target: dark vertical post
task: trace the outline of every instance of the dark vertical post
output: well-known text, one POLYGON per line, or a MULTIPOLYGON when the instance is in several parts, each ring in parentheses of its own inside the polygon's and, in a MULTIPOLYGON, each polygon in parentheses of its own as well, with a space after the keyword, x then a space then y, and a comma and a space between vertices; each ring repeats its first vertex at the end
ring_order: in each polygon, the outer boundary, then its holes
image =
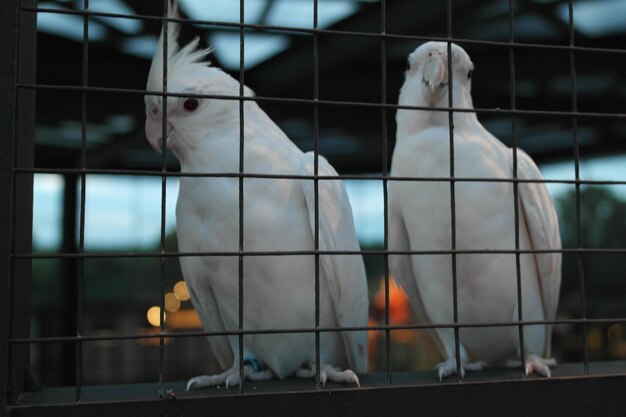
MULTIPOLYGON (((11 338, 30 337, 32 260, 28 259, 12 262, 9 279, 10 291, 9 333, 11 338)), ((12 252, 32 253, 32 216, 33 194, 33 174, 25 173, 13 176, 12 196, 8 201, 13 204, 12 232, 6 235, 12 242, 12 252)), ((15 144, 13 150, 13 163, 9 167, 32 168, 34 163, 35 90, 16 90, 16 107, 13 115, 15 122, 15 144)), ((18 33, 16 62, 9 60, 16 67, 16 79, 18 83, 34 83, 36 79, 36 15, 32 13, 17 14, 18 33)), ((27 382, 30 357, 30 345, 14 345, 9 348, 9 391, 11 402, 24 390, 27 382)), ((36 6, 35 0, 22 1, 24 6, 36 6)))
MULTIPOLYGON (((78 259, 74 258, 62 259, 62 265, 60 272, 64 288, 61 314, 62 336, 75 336, 77 331, 75 316, 78 307, 77 303, 79 295, 75 280, 79 273, 78 268, 78 259)), ((65 174, 64 179, 62 245, 62 253, 79 253, 76 239, 77 235, 78 203, 77 195, 78 185, 78 174, 65 174)), ((75 373, 76 357, 76 347, 70 343, 63 343, 61 347, 61 362, 64 364, 60 383, 66 386, 76 385, 75 373)))
POLYGON ((11 219, 13 180, 13 150, 15 129, 16 83, 16 68, 17 50, 16 46, 17 36, 17 1, 4 7, 0 16, 0 27, 2 31, 0 38, 0 99, 0 234, 6 238, 0 239, 0 305, 2 309, 0 316, 0 413, 5 416, 7 411, 8 377, 8 363, 9 313, 11 263, 11 240, 7 238, 10 234, 12 219, 11 219))

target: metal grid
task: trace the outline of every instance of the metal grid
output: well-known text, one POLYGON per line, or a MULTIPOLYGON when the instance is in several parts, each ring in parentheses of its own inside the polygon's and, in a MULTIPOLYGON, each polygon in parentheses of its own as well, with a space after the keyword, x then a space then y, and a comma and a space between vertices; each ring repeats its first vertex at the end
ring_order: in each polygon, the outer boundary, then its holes
MULTIPOLYGON (((12 335, 2 346, 10 351, 36 343, 72 343, 75 347, 75 401, 80 402, 83 398, 82 359, 83 343, 110 340, 159 339, 159 395, 163 398, 166 378, 164 371, 165 338, 235 335, 239 338, 239 375, 243 382, 243 336, 251 334, 314 333, 317 364, 320 357, 320 333, 343 331, 385 331, 387 385, 392 386, 390 334, 394 330, 454 328, 457 365, 457 381, 461 382, 460 371, 459 332, 460 328, 515 326, 519 328, 521 358, 524 358, 524 327, 539 324, 581 324, 584 350, 584 374, 589 374, 589 359, 586 332, 590 324, 626 323, 626 317, 606 319, 588 318, 582 259, 584 253, 611 253, 626 254, 626 248, 584 248, 582 240, 580 190, 581 185, 626 185, 626 181, 589 181, 580 179, 578 119, 599 118, 610 120, 626 120, 626 113, 578 112, 575 56, 577 52, 587 52, 626 55, 626 50, 581 47, 574 44, 574 0, 569 0, 569 42, 568 46, 519 43, 514 40, 514 0, 509 0, 509 42, 485 41, 453 38, 452 0, 447 0, 447 36, 443 38, 389 34, 386 30, 386 0, 380 0, 380 33, 348 32, 318 28, 318 0, 313 0, 313 29, 258 25, 244 23, 245 3, 240 0, 240 24, 161 17, 113 14, 90 11, 89 0, 82 0, 83 11, 62 11, 34 6, 33 1, 16 1, 15 22, 16 35, 2 48, 3 52, 22 47, 24 25, 20 20, 36 13, 63 13, 81 16, 84 22, 83 35, 82 82, 80 86, 41 85, 23 76, 16 56, 12 77, 3 78, 3 83, 16 80, 7 90, 13 93, 6 102, 15 116, 13 128, 2 136, 11 137, 12 141, 3 143, 4 158, 10 157, 9 163, 3 165, 2 194, 12 196, 11 207, 3 208, 3 222, 9 225, 8 242, 4 242, 2 248, 3 271, 8 271, 9 287, 14 289, 17 284, 14 263, 23 260, 46 259, 75 259, 78 263, 76 278, 76 336, 35 338, 12 335), (157 171, 94 169, 87 168, 87 119, 88 97, 93 93, 150 95, 161 96, 165 107, 169 98, 189 97, 239 101, 240 122, 240 156, 238 173, 189 173, 172 172, 167 169, 166 153, 162 152, 161 169, 157 171), (162 21, 172 21, 230 27, 240 30, 239 96, 232 96, 171 93, 167 91, 167 59, 163 67, 163 92, 89 86, 89 16, 162 21), (429 107, 403 106, 387 102, 387 41, 394 39, 421 41, 434 40, 448 42, 448 65, 451 65, 451 41, 463 45, 478 45, 509 49, 510 109, 479 108, 470 110, 452 107, 452 88, 448 89, 448 108, 434 109, 429 107), (149 257, 160 259, 160 332, 154 335, 126 334, 111 336, 83 336, 84 320, 84 260, 92 258, 130 258, 149 257), (162 182, 161 205, 160 252, 139 254, 121 252, 91 253, 85 252, 85 223, 87 178, 88 174, 143 175, 160 177, 162 182), (237 256, 239 263, 239 321, 237 330, 222 332, 193 332, 167 333, 164 323, 165 265, 169 258, 192 256, 237 256), (237 251, 209 252, 179 252, 165 251, 166 183, 172 177, 229 177, 239 179, 239 239, 237 251), (245 302, 243 261, 245 256, 288 256, 309 255, 315 257, 315 327, 308 328, 246 330, 243 319, 245 302), (313 180, 315 193, 315 249, 311 251, 244 251, 244 182, 246 178, 313 180), (246 173, 244 165, 244 102, 248 100, 311 106, 314 129, 315 175, 271 175, 246 173), (11 226, 17 215, 16 195, 26 184, 20 180, 39 173, 77 174, 81 183, 77 253, 35 254, 14 243, 22 225, 11 226), (343 328, 319 326, 319 256, 336 255, 380 255, 384 256, 385 325, 343 328), (19 93, 42 90, 79 92, 81 97, 81 121, 82 131, 80 169, 39 169, 23 163, 18 156, 26 145, 18 133, 20 114, 29 108, 20 108, 19 93), (319 181, 334 181, 344 179, 374 179, 382 182, 384 199, 384 245, 382 250, 352 251, 320 251, 319 246, 319 181), (313 99, 306 99, 244 96, 244 63, 245 49, 244 34, 246 30, 288 31, 313 36, 313 99), (390 254, 414 255, 433 254, 451 255, 454 298, 454 319, 452 323, 436 323, 425 325, 391 325, 389 314, 389 271, 388 258, 390 254), (388 181, 413 181, 446 182, 450 184, 451 236, 452 249, 448 251, 390 251, 388 244, 388 181), (337 177, 318 176, 318 164, 320 133, 319 111, 320 106, 379 109, 382 123, 382 173, 378 175, 341 175, 337 177), (388 165, 387 111, 403 109, 447 112, 449 117, 450 159, 450 175, 445 177, 390 177, 388 165), (457 285, 456 258, 458 254, 515 254, 517 275, 518 320, 509 322, 461 323, 458 318, 456 289, 457 285), (319 59, 318 36, 356 36, 380 39, 381 102, 377 104, 360 102, 320 100, 318 71, 319 59), (514 188, 515 226, 515 249, 456 249, 456 216, 455 185, 460 182, 509 182, 514 188), (572 253, 577 254, 582 313, 582 318, 541 321, 523 320, 520 268, 520 255, 549 252, 572 253), (513 179, 455 178, 453 112, 473 112, 479 114, 502 114, 510 116, 513 140, 513 179), (553 183, 574 184, 576 191, 577 248, 525 250, 519 250, 519 224, 518 189, 520 183, 553 183), (538 116, 571 119, 575 170, 575 180, 534 180, 517 178, 517 121, 518 116, 538 116), (520 110, 516 106, 515 51, 520 48, 569 51, 572 90, 571 111, 520 110)), ((5 391, 9 391, 16 375, 0 381, 5 391)), ((3 293, 2 300, 7 298, 12 309, 20 300, 10 298, 15 294, 3 293)), ((166 137, 167 113, 163 115, 162 136, 166 137)), ((316 388, 320 388, 319 367, 316 376, 316 388)), ((163 0, 163 10, 168 11, 168 0, 163 0)), ((168 45, 165 41, 163 55, 167 56, 168 45)), ((3 331, 11 323, 2 323, 3 331)), ((239 386, 242 394, 245 382, 239 386)))

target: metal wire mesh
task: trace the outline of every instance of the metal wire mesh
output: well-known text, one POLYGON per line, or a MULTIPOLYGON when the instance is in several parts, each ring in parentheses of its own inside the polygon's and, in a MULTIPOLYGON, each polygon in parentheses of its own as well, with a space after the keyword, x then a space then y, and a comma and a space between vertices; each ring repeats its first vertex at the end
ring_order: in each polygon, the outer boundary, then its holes
MULTIPOLYGON (((75 347, 75 401, 82 400, 83 378, 83 345, 88 342, 148 339, 157 339, 159 343, 158 388, 160 397, 165 396, 165 374, 166 338, 180 338, 214 336, 237 336, 240 392, 244 389, 244 335, 261 334, 314 333, 316 363, 320 364, 320 333, 343 331, 381 331, 385 333, 385 370, 387 386, 393 384, 391 331, 446 328, 454 330, 457 381, 461 382, 460 329, 466 328, 516 326, 519 332, 522 372, 524 367, 524 328, 532 325, 561 324, 582 325, 584 374, 589 374, 588 325, 626 322, 626 318, 588 318, 582 257, 588 253, 626 254, 626 248, 585 248, 582 238, 580 193, 582 185, 626 185, 626 180, 583 180, 580 176, 580 147, 578 119, 626 120, 625 113, 582 112, 577 109, 576 53, 585 52, 626 55, 626 50, 577 46, 574 37, 574 1, 568 0, 569 45, 520 43, 515 40, 515 1, 508 0, 509 41, 505 42, 458 38, 453 36, 453 1, 447 0, 446 37, 400 35, 387 32, 386 1, 380 0, 380 30, 374 33, 321 29, 318 23, 318 0, 313 0, 313 28, 297 28, 245 23, 245 2, 240 0, 239 23, 167 18, 168 0, 163 0, 164 17, 95 12, 90 10, 89 0, 82 0, 82 10, 60 10, 51 8, 18 6, 18 14, 51 13, 75 15, 83 18, 82 61, 82 81, 80 86, 16 82, 15 91, 59 91, 79 93, 81 98, 81 139, 79 168, 32 168, 12 164, 12 182, 20 175, 39 174, 76 174, 80 181, 77 253, 24 253, 11 249, 11 261, 45 259, 75 259, 77 263, 75 336, 41 337, 10 337, 9 346, 29 345, 37 343, 73 343, 75 347), (239 101, 239 173, 185 173, 168 170, 165 143, 162 143, 161 170, 94 169, 87 165, 87 112, 89 95, 94 93, 160 96, 166 109, 168 99, 186 97, 239 101), (219 27, 229 27, 239 32, 239 94, 234 96, 203 94, 181 94, 168 91, 168 60, 163 63, 163 91, 149 91, 137 89, 95 87, 89 84, 89 17, 115 18, 162 22, 170 21, 219 27), (448 42, 448 67, 452 60, 452 43, 507 49, 509 59, 510 105, 507 109, 495 108, 460 109, 453 106, 451 76, 447 108, 404 106, 387 102, 387 43, 393 40, 427 41, 434 40, 448 42), (85 250, 85 226, 87 178, 88 174, 131 175, 153 176, 161 178, 160 252, 131 253, 110 251, 94 253, 85 250), (155 258, 160 260, 159 332, 152 334, 124 334, 101 336, 84 334, 84 260, 96 258, 155 258), (166 330, 164 313, 166 264, 171 258, 225 256, 238 257, 238 329, 221 332, 192 331, 172 333, 166 330), (183 177, 218 178, 238 178, 238 251, 194 252, 170 251, 165 248, 167 180, 183 177), (315 327, 302 327, 254 330, 245 328, 244 258, 251 256, 313 256, 315 260, 315 327), (245 229, 244 214, 245 179, 253 178, 313 181, 315 193, 314 250, 272 251, 248 251, 244 246, 245 229), (315 163, 313 175, 276 175, 248 173, 244 164, 245 134, 245 101, 311 106, 312 112, 315 163), (320 325, 320 255, 381 255, 384 259, 384 285, 385 301, 384 324, 361 327, 329 327, 320 325), (346 180, 380 180, 383 186, 384 222, 383 248, 379 250, 336 251, 320 250, 319 182, 346 180), (312 35, 313 55, 313 90, 311 99, 244 96, 246 42, 244 35, 249 29, 312 35), (453 296, 453 323, 391 325, 389 306, 389 255, 429 255, 450 255, 452 264, 453 296), (411 251, 389 250, 388 215, 388 186, 390 181, 442 182, 450 184, 451 250, 411 251), (325 176, 319 175, 320 131, 319 111, 321 107, 368 108, 379 110, 381 121, 381 174, 325 176), (450 175, 443 177, 390 177, 389 169, 387 112, 399 109, 447 112, 449 121, 450 175), (459 320, 457 292, 457 254, 511 254, 516 256, 517 320, 503 322, 465 323, 459 320), (379 103, 327 100, 320 99, 319 64, 319 39, 322 35, 335 37, 350 36, 380 40, 381 99, 379 103), (458 203, 455 198, 457 183, 510 182, 514 189, 515 249, 457 249, 456 211, 458 203), (520 255, 536 253, 571 253, 577 256, 582 316, 578 318, 535 321, 523 319, 520 255), (459 112, 510 116, 513 142, 513 176, 507 179, 455 177, 453 114, 459 112), (574 248, 520 250, 519 185, 533 183, 574 185, 576 192, 576 221, 578 246, 574 248), (517 118, 524 116, 571 119, 575 172, 574 180, 538 180, 518 178, 518 145, 517 118), (571 86, 571 112, 517 109, 515 55, 519 48, 569 52, 571 86)), ((167 137, 167 112, 163 112, 162 137, 167 137)), ((320 370, 316 367, 316 388, 320 388, 320 370)), ((167 57, 168 45, 164 41, 162 54, 167 57)), ((12 147, 19 148, 20 144, 14 135, 12 147)))

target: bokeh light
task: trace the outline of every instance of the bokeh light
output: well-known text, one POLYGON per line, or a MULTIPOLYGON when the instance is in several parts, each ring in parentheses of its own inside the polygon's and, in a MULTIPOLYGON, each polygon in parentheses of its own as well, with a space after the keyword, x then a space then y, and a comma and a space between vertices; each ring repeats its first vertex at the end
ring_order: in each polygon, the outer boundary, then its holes
POLYGON ((590 350, 597 350, 601 348, 603 344, 603 336, 600 330, 596 329, 593 329, 588 332, 587 337, 587 345, 590 350))
POLYGON ((624 330, 620 323, 615 323, 608 328, 607 332, 607 336, 610 342, 617 342, 621 340, 622 339, 624 335, 624 330))
MULTIPOLYGON (((150 308, 149 308, 147 312, 147 319, 150 324, 155 327, 159 327, 160 325, 160 314, 161 310, 159 306, 154 306, 150 308)), ((164 312, 164 321, 166 316, 164 312)))
POLYGON ((180 281, 175 284, 174 288, 174 292, 178 298, 182 301, 186 301, 190 299, 190 295, 187 287, 185 282, 184 281, 180 281))
POLYGON ((167 293, 164 297, 164 306, 166 311, 171 312, 175 312, 179 310, 181 303, 181 301, 179 297, 174 293, 167 293))

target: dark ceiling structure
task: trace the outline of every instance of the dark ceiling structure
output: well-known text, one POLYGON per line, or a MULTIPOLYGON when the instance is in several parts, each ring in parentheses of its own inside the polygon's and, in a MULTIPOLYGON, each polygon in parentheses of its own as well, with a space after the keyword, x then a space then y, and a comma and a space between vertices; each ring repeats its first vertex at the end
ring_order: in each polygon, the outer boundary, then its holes
MULTIPOLYGON (((517 143, 538 161, 574 159, 573 118, 568 114, 573 108, 573 87, 576 83, 577 131, 581 157, 626 152, 626 19, 614 23, 610 18, 624 9, 624 1, 574 1, 574 28, 570 31, 567 1, 534 0, 510 2, 515 6, 512 22, 508 0, 452 0, 451 37, 468 51, 474 63, 473 98, 482 123, 509 146, 512 142, 511 97, 514 86, 517 143), (611 116, 588 115, 600 112, 611 116), (573 37, 575 48, 568 48, 573 37)), ((329 3, 351 3, 351 13, 317 32, 318 56, 320 150, 341 173, 380 172, 383 168, 383 137, 387 137, 387 157, 392 154, 395 132, 395 108, 376 106, 381 103, 396 104, 407 55, 428 38, 443 39, 448 35, 447 2, 404 0, 318 0, 320 11, 329 3)), ((132 34, 111 22, 119 19, 105 13, 89 18, 107 29, 88 45, 88 86, 100 89, 87 94, 87 167, 97 169, 160 169, 161 157, 148 146, 143 133, 144 111, 143 96, 135 91, 144 89, 150 61, 147 55, 131 54, 122 46, 130 40, 155 39, 160 30, 164 1, 146 0, 116 0, 138 16, 142 26, 132 34)), ((268 16, 281 0, 262 0, 262 11, 245 33, 278 34, 289 40, 285 48, 244 71, 245 83, 257 93, 261 107, 304 150, 314 149, 313 97, 314 91, 314 36, 311 30, 269 26, 268 16), (275 98, 300 99, 281 102, 275 98)), ((39 89, 37 93, 36 164, 37 168, 72 168, 80 166, 81 91, 71 89, 39 89)), ((80 86, 83 81, 83 41, 40 29, 37 41, 37 83, 41 85, 80 86)), ((205 43, 213 33, 239 34, 238 24, 200 21, 182 6, 182 15, 195 21, 183 26, 183 41, 199 34, 205 43)), ((61 8, 82 21, 83 1, 39 1, 40 9, 61 8)), ((221 62, 217 52, 210 59, 238 79, 240 73, 221 62)), ((220 1, 207 1, 207 7, 215 7, 220 1)), ((295 4, 313 0, 290 0, 295 4)))

